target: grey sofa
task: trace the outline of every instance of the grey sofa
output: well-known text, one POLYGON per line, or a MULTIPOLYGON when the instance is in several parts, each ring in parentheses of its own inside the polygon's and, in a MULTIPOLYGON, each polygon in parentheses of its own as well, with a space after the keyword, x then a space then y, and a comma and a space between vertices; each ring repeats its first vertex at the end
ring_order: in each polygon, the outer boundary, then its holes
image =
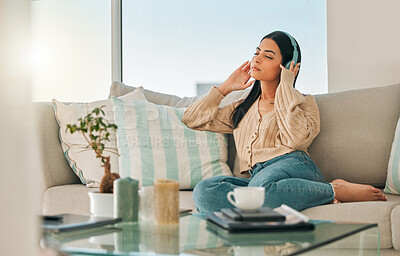
MULTIPOLYGON (((400 84, 382 87, 347 91, 343 92, 314 95, 320 108, 321 124, 321 131, 309 149, 309 153, 321 170, 326 181, 330 181, 336 178, 341 178, 353 182, 368 184, 383 188, 385 184, 387 167, 396 125, 400 112, 400 84)), ((87 192, 93 190, 82 185, 67 163, 63 155, 58 136, 58 126, 55 120, 51 103, 35 103, 35 112, 39 121, 38 129, 41 154, 42 172, 43 214, 73 213, 80 214, 89 214, 89 200, 87 192)), ((313 219, 357 222, 378 223, 380 232, 380 248, 385 249, 390 249, 390 255, 395 255, 400 249, 400 195, 387 195, 389 201, 383 202, 361 202, 324 205, 307 209, 302 212, 313 219)), ((171 95, 162 94, 145 90, 145 95, 148 100, 157 104, 185 107, 193 102, 196 98, 181 98, 171 95)), ((228 163, 235 175, 238 175, 235 146, 232 138, 229 134, 229 159, 228 163)), ((180 191, 180 207, 195 209, 191 191, 180 191)), ((134 88, 119 84, 118 94, 123 94, 134 88)))

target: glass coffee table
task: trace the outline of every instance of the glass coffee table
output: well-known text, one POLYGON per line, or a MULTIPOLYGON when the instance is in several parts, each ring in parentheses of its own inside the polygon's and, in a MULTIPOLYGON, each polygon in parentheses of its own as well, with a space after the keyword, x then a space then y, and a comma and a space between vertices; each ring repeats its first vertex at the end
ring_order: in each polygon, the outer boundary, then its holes
POLYGON ((377 224, 336 223, 323 221, 313 221, 316 229, 312 231, 303 231, 260 233, 248 233, 232 234, 207 222, 204 215, 186 214, 181 216, 179 225, 171 226, 157 226, 149 222, 141 222, 134 224, 123 225, 121 224, 84 230, 59 233, 45 233, 41 242, 43 247, 52 247, 72 255, 180 255, 184 256, 193 255, 300 255, 379 255, 379 233, 377 224))

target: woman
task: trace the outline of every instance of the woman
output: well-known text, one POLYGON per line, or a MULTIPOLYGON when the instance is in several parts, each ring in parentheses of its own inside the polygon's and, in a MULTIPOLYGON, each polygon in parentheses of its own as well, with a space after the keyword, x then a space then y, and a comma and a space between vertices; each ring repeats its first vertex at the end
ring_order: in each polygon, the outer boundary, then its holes
POLYGON ((275 31, 265 36, 257 47, 251 62, 247 61, 231 74, 226 81, 217 87, 213 87, 207 95, 197 101, 186 110, 182 120, 188 127, 198 130, 205 130, 223 133, 233 133, 240 164, 241 173, 249 171, 250 179, 226 176, 219 176, 204 180, 195 187, 193 194, 196 205, 200 212, 207 213, 233 207, 226 198, 227 193, 237 187, 246 186, 260 186, 265 187, 265 206, 273 208, 285 204, 299 211, 311 207, 324 204, 357 201, 387 200, 385 196, 378 189, 371 186, 352 183, 339 179, 324 184, 321 172, 307 153, 307 149, 320 131, 320 121, 318 107, 313 95, 303 95, 293 88, 300 68, 301 54, 296 40, 285 32, 275 31), (245 89, 253 85, 248 96, 244 99, 219 108, 220 101, 230 92, 245 89), (250 77, 256 80, 249 81, 250 77))

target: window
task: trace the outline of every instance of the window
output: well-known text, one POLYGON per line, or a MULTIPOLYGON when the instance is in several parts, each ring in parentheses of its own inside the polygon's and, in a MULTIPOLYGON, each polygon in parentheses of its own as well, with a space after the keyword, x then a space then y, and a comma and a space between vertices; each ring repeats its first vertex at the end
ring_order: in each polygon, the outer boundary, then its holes
POLYGON ((302 93, 327 93, 326 22, 326 2, 317 0, 264 1, 254 0, 196 0, 189 1, 183 0, 155 0, 149 1, 123 0, 122 4, 123 66, 123 82, 128 85, 139 86, 152 90, 182 96, 193 96, 197 94, 204 94, 212 84, 220 84, 238 67, 246 60, 250 60, 255 49, 264 35, 276 30, 286 31, 293 35, 299 43, 302 53, 302 68, 296 86, 302 93))
MULTIPOLYGON (((304 93, 327 93, 326 22, 326 1, 314 0, 265 1, 255 0, 167 0, 151 0, 147 1, 131 0, 122 0, 122 80, 126 85, 143 86, 148 89, 180 96, 191 96, 205 94, 213 84, 217 85, 221 83, 240 65, 251 58, 255 48, 263 36, 274 30, 282 30, 291 33, 299 42, 303 56, 301 73, 295 87, 304 93)), ((33 62, 32 95, 34 101, 49 101, 53 98, 63 101, 89 101, 107 98, 112 79, 111 42, 111 0, 53 0, 51 1, 32 1, 32 22, 33 62)))
POLYGON ((31 1, 32 21, 32 48, 33 58, 32 97, 33 101, 49 101, 53 98, 63 101, 92 101, 106 98, 112 81, 111 76, 111 6, 109 0, 53 0, 49 1, 31 1))

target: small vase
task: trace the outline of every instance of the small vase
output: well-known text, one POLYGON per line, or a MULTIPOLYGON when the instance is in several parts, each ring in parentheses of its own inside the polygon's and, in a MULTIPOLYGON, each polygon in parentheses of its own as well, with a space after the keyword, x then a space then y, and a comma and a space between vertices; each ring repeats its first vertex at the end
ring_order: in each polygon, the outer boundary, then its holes
POLYGON ((101 193, 97 191, 91 191, 89 192, 88 192, 90 200, 90 211, 94 216, 103 217, 113 217, 114 197, 113 193, 101 193))

